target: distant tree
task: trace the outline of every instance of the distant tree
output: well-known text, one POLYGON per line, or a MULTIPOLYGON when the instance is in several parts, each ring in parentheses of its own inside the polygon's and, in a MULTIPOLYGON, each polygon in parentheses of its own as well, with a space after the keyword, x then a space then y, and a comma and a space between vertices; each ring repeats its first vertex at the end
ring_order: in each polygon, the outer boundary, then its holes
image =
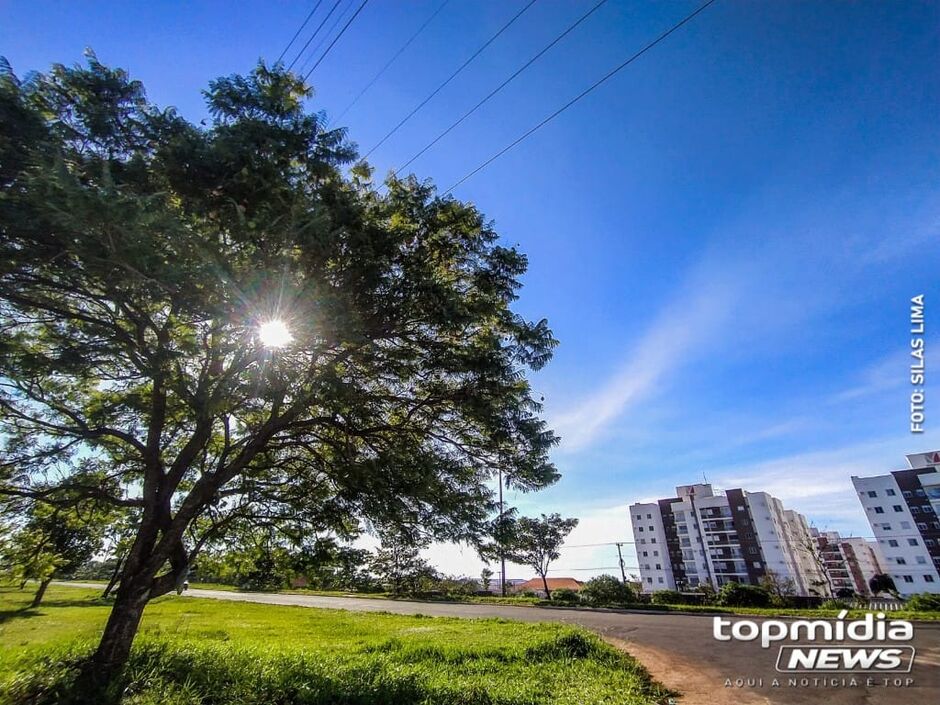
POLYGON ((372 559, 370 569, 377 579, 395 594, 407 594, 421 591, 422 586, 438 580, 441 576, 420 556, 420 552, 427 544, 426 539, 416 537, 405 532, 394 531, 383 536, 381 546, 375 553, 372 559))
POLYGON ((842 587, 837 589, 835 593, 835 598, 842 600, 848 600, 852 599, 856 597, 855 591, 851 589, 846 587, 842 587))
POLYGON ((873 596, 876 596, 882 593, 887 593, 896 598, 899 597, 899 593, 891 576, 886 574, 881 573, 872 576, 869 581, 869 588, 873 596))
POLYGON ((823 596, 830 596, 834 595, 835 589, 831 577, 827 568, 825 557, 823 550, 815 537, 808 537, 797 547, 801 552, 808 556, 816 569, 817 576, 810 580, 811 587, 810 591, 817 595, 821 591, 823 596))
POLYGON ((717 604, 723 606, 754 607, 768 607, 771 602, 771 595, 762 587, 734 582, 730 582, 722 586, 717 595, 717 604))
POLYGON ((560 557, 560 549, 569 533, 578 525, 577 518, 562 518, 557 512, 550 515, 543 514, 538 518, 521 517, 514 522, 508 542, 506 555, 511 561, 531 567, 542 579, 544 590, 547 598, 551 600, 551 592, 548 587, 547 576, 550 563, 560 557))
POLYGON ((442 539, 477 541, 495 507, 490 480, 500 467, 507 482, 524 492, 546 487, 559 477, 547 454, 557 439, 543 421, 524 374, 547 363, 556 343, 545 321, 528 321, 511 309, 527 259, 506 245, 480 212, 414 179, 390 180, 380 196, 342 129, 327 129, 322 114, 304 110, 313 91, 287 70, 260 65, 248 75, 219 78, 205 92, 209 117, 199 125, 149 103, 141 83, 89 56, 87 66, 53 68, 21 80, 0 64, 0 354, 0 492, 54 503, 67 491, 138 511, 133 540, 121 567, 117 595, 97 649, 85 669, 96 692, 122 672, 147 603, 181 585, 201 550, 240 522, 330 524, 332 519, 419 523, 442 539), (51 473, 80 457, 89 472, 51 473), (92 472, 117 479, 117 490, 87 480, 92 472))
POLYGON ((614 576, 610 575, 601 575, 590 579, 581 590, 581 597, 592 605, 614 605, 630 603, 636 601, 636 595, 630 587, 614 576))
POLYGON ((488 567, 484 567, 481 572, 481 584, 483 592, 489 592, 492 580, 493 575, 493 571, 488 567))
POLYGON ((796 595, 796 586, 794 581, 791 577, 783 578, 775 571, 771 569, 767 569, 765 573, 761 578, 759 582, 760 586, 778 601, 784 601, 788 598, 796 595))
POLYGON ((19 581, 21 590, 29 580, 38 581, 38 587, 31 605, 34 609, 40 605, 48 586, 54 578, 66 576, 89 561, 101 546, 104 526, 85 519, 72 507, 55 507, 40 503, 31 505, 27 513, 24 524, 3 544, 0 559, 7 572, 19 581))

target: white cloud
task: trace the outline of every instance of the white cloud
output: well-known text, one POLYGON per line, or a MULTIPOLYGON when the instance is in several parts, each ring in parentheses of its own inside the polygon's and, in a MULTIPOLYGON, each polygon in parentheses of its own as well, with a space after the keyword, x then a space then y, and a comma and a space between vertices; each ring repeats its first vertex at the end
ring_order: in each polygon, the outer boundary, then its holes
POLYGON ((727 317, 732 301, 730 288, 725 281, 713 280, 700 285, 686 287, 687 295, 674 300, 658 317, 629 353, 620 371, 601 385, 598 389, 562 411, 551 414, 550 425, 561 438, 561 451, 575 451, 588 446, 604 432, 610 424, 639 402, 664 389, 668 384, 668 374, 682 366, 692 363, 705 345, 714 337, 727 317))

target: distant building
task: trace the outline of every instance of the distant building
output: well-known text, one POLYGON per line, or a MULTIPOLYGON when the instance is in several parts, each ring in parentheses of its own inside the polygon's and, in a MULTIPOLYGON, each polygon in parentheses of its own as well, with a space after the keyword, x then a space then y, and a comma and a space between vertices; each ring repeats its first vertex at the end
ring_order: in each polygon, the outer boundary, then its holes
POLYGON ((904 596, 923 592, 940 593, 940 474, 940 451, 906 455, 909 468, 873 477, 852 477, 853 484, 863 507, 884 560, 883 570, 892 577, 899 592, 904 596))
POLYGON ((664 589, 685 590, 708 584, 716 589, 730 582, 758 585, 769 574, 780 584, 790 584, 797 595, 821 594, 819 585, 825 583, 821 569, 813 559, 813 541, 807 522, 800 513, 784 509, 780 500, 765 492, 753 492, 737 489, 715 492, 710 484, 695 484, 676 487, 676 497, 631 505, 629 510, 644 592, 652 592, 664 589))
POLYGON ((877 545, 858 537, 841 537, 838 532, 817 532, 813 530, 818 552, 824 563, 826 572, 831 582, 833 595, 842 590, 847 590, 860 595, 870 596, 869 580, 875 575, 882 572, 881 563, 877 553, 877 545))
MULTIPOLYGON (((534 592, 541 597, 545 597, 545 593, 543 581, 539 576, 517 584, 512 587, 512 593, 534 592)), ((549 590, 554 591, 560 589, 569 589, 579 593, 583 587, 583 583, 573 578, 567 577, 561 578, 548 578, 547 581, 549 590)))

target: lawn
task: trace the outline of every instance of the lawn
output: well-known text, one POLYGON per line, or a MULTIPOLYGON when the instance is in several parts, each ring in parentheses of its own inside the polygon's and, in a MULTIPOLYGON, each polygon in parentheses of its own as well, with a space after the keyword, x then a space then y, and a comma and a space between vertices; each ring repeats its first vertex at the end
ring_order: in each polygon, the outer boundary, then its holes
MULTIPOLYGON (((634 659, 606 645, 592 633, 562 625, 359 613, 169 596, 154 601, 147 609, 129 669, 130 684, 123 701, 129 705, 210 705, 379 704, 518 705, 607 703, 633 705, 663 703, 668 695, 634 659)), ((30 593, 0 587, 0 702, 57 702, 58 695, 32 698, 38 692, 66 692, 75 672, 74 663, 89 652, 107 616, 109 607, 98 599, 98 590, 52 586, 41 609, 27 610, 30 593)))

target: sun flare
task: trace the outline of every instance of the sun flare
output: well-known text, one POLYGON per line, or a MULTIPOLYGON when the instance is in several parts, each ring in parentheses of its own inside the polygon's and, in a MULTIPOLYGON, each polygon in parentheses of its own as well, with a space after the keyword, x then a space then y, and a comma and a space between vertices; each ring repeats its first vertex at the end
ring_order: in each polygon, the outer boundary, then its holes
POLYGON ((285 322, 281 320, 275 319, 261 324, 259 331, 259 338, 263 346, 270 348, 279 348, 288 345, 293 339, 291 334, 285 322))

